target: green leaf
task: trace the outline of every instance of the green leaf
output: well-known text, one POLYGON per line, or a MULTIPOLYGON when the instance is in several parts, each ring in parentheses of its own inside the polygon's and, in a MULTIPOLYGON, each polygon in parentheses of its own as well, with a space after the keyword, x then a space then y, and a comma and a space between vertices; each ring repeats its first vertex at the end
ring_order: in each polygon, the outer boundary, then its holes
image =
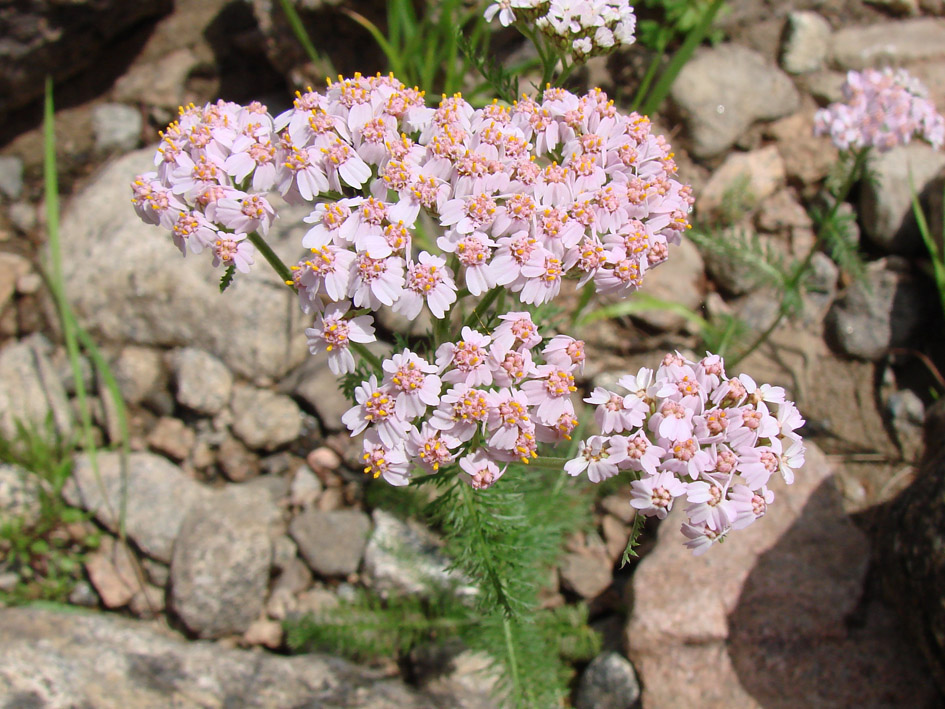
POLYGON ((229 287, 233 280, 235 275, 235 265, 231 265, 226 268, 220 280, 219 288, 221 293, 222 293, 229 287))

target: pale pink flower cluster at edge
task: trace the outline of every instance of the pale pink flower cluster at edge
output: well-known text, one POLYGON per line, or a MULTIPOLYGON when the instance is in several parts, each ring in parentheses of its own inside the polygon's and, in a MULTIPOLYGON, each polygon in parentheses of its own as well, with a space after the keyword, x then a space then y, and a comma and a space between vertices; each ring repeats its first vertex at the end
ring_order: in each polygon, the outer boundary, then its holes
POLYGON ((571 395, 576 391, 575 373, 584 370, 584 343, 565 335, 554 336, 539 350, 542 338, 528 312, 511 312, 498 316, 501 322, 490 334, 464 327, 458 341, 443 343, 436 351, 433 363, 406 349, 383 362, 384 377, 379 383, 374 375, 355 390, 356 404, 341 418, 353 435, 364 432, 364 472, 396 485, 407 485, 415 465, 431 474, 457 461, 462 475, 476 490, 490 487, 504 472, 508 463, 516 461, 526 464, 538 456, 538 444, 566 441, 578 423, 571 395))
POLYGON ((903 69, 887 68, 883 70, 867 69, 861 72, 849 71, 843 87, 844 102, 836 103, 818 111, 815 116, 815 135, 829 135, 833 143, 842 150, 872 147, 882 152, 909 143, 913 135, 919 135, 939 150, 945 141, 945 121, 928 97, 925 87, 903 69))
POLYGON ((696 363, 675 353, 666 355, 657 371, 644 368, 617 381, 624 394, 597 387, 585 401, 596 406, 595 419, 602 433, 580 442, 579 454, 564 467, 572 477, 585 472, 594 483, 629 470, 633 475, 631 505, 643 515, 665 518, 675 503, 686 504, 687 521, 681 526, 688 545, 698 556, 733 530, 745 528, 762 516, 775 497, 767 484, 777 472, 787 484, 793 483, 795 470, 803 466, 805 449, 797 431, 804 423, 795 405, 786 399, 783 388, 757 384, 745 374, 730 378, 725 374, 723 358, 711 354, 696 363))

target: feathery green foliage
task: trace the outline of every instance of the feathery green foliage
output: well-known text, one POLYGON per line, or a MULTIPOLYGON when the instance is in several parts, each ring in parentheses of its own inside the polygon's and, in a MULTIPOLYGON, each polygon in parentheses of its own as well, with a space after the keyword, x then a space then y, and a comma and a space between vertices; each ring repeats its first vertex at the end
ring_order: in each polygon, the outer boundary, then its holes
POLYGON ((391 658, 403 657, 418 645, 428 642, 438 635, 447 637, 461 634, 463 628, 477 621, 474 612, 450 594, 442 593, 431 598, 397 595, 385 600, 372 593, 360 590, 352 600, 331 608, 320 614, 311 614, 286 623, 288 646, 295 651, 326 651, 340 654, 355 660, 366 661, 382 657, 391 658))
MULTIPOLYGON (((401 657, 418 644, 446 635, 459 637, 466 646, 493 657, 501 677, 498 692, 515 707, 555 707, 566 694, 570 671, 568 662, 590 659, 599 649, 599 638, 587 625, 587 608, 582 606, 540 611, 539 592, 547 585, 567 537, 591 524, 587 496, 579 495, 560 469, 535 464, 526 468, 518 465, 490 489, 477 491, 447 470, 422 479, 423 485, 435 484, 437 495, 420 514, 446 537, 445 551, 457 569, 480 589, 473 606, 444 593, 426 599, 393 597, 383 601, 362 593, 351 603, 324 614, 288 624, 290 646, 296 649, 324 647, 361 659, 380 656, 401 657)), ((421 498, 416 497, 413 506, 416 510, 421 498)))

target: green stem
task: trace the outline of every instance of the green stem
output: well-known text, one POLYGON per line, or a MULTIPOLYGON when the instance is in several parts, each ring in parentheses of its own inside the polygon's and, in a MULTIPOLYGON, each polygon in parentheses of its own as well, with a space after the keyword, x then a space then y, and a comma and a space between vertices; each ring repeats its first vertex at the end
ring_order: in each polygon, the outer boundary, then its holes
POLYGON ((661 63, 668 42, 669 32, 660 32, 658 49, 651 61, 631 104, 633 110, 638 110, 644 99, 655 77, 661 63))
POLYGON ((353 351, 361 358, 369 363, 372 368, 379 377, 383 377, 383 369, 381 360, 368 349, 365 345, 349 341, 349 348, 353 351))
POLYGON ((503 616, 502 621, 507 653, 509 664, 509 670, 513 685, 517 694, 520 690, 521 686, 518 667, 517 658, 512 635, 511 622, 508 616, 503 616))
POLYGON ((503 292, 504 287, 498 286, 488 291, 470 315, 466 319, 462 325, 472 327, 480 323, 483 315, 490 306, 495 302, 499 295, 503 292))
POLYGON ((867 159, 869 148, 867 147, 854 152, 854 163, 844 182, 834 196, 834 200, 828 213, 822 220, 814 241, 804 258, 794 269, 790 277, 784 285, 777 315, 769 325, 752 343, 749 348, 730 361, 731 366, 736 365, 757 350, 773 333, 788 313, 788 294, 797 290, 810 267, 814 254, 818 252, 824 243, 826 233, 836 216, 839 209, 860 177, 867 159))
POLYGON ((280 0, 281 7, 286 17, 293 32, 307 54, 317 69, 323 70, 330 76, 334 76, 336 72, 330 60, 326 57, 321 56, 315 48, 291 0, 280 0))
POLYGON ((293 275, 291 271, 260 235, 256 232, 253 232, 248 235, 249 240, 273 268, 286 285, 292 287, 295 291, 293 275))

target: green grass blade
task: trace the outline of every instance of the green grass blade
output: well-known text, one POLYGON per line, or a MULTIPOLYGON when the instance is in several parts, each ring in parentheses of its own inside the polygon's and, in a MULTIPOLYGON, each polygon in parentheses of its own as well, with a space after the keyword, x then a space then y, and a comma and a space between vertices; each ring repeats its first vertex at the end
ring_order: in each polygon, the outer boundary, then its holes
POLYGON ((328 58, 319 54, 311 40, 298 13, 293 5, 291 0, 280 0, 280 5, 293 32, 307 54, 316 67, 322 69, 331 76, 335 75, 335 71, 331 62, 328 58))
MULTIPOLYGON (((910 175, 910 190, 912 209, 923 241, 929 253, 932 265, 934 277, 939 296, 943 314, 945 314, 945 260, 941 251, 932 234, 918 197, 911 174, 910 175)), ((943 240, 945 240, 945 225, 943 225, 943 240)), ((943 205, 945 205, 945 193, 943 193, 943 205)))
POLYGON ((378 45, 384 53, 388 61, 391 70, 400 80, 405 81, 406 71, 400 54, 384 36, 375 24, 359 13, 347 8, 342 8, 342 12, 369 32, 378 45))

